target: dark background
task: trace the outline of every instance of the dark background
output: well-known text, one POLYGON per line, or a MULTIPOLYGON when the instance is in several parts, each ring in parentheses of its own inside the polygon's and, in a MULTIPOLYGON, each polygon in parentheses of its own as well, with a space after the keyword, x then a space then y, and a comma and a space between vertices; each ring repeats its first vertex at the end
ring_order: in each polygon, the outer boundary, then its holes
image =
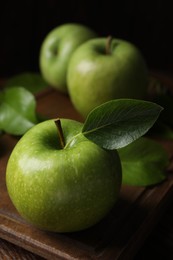
POLYGON ((111 34, 115 37, 126 39, 136 44, 143 54, 150 69, 155 69, 167 71, 172 71, 173 67, 173 14, 169 1, 165 0, 143 1, 136 0, 126 1, 122 0, 102 1, 64 1, 49 0, 38 1, 34 0, 26 1, 14 1, 6 0, 0 2, 0 77, 6 77, 18 73, 26 71, 39 71, 38 63, 39 51, 41 43, 48 32, 55 27, 66 22, 78 22, 86 25, 93 29, 101 36, 106 36, 111 34))

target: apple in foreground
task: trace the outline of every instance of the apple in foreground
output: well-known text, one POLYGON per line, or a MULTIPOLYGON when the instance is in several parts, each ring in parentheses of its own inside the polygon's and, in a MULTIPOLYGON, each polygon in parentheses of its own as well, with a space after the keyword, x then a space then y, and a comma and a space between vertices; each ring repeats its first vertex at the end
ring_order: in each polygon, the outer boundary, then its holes
POLYGON ((75 50, 70 60, 67 75, 67 81, 69 94, 72 102, 77 111, 85 118, 92 109, 105 102, 113 99, 128 98, 145 99, 147 94, 148 80, 148 70, 144 59, 138 48, 129 42, 119 39, 109 37, 107 38, 99 38, 91 39, 84 43, 75 50))
POLYGON ((86 41, 92 38, 96 37, 96 33, 89 28, 83 25, 74 23, 69 23, 58 26, 50 31, 43 41, 40 51, 40 70, 43 77, 51 86, 56 88, 61 91, 67 93, 66 75, 68 63, 71 56, 75 49, 80 45, 86 41))
POLYGON ((112 208, 117 200, 120 189, 122 176, 120 159, 117 152, 113 150, 105 150, 86 138, 81 133, 82 123, 68 119, 61 119, 61 127, 64 137, 62 146, 62 139, 58 137, 58 131, 54 120, 48 120, 38 124, 32 128, 19 140, 11 154, 8 162, 6 176, 7 189, 10 197, 14 205, 23 218, 40 229, 57 232, 70 232, 82 230, 92 226, 101 220, 112 208))

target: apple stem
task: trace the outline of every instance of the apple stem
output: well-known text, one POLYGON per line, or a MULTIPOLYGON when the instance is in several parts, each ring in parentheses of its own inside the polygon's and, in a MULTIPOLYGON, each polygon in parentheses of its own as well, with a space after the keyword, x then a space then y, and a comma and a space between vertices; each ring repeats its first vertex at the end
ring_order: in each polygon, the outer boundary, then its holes
POLYGON ((65 146, 65 142, 63 133, 61 124, 61 120, 58 118, 55 120, 54 121, 57 127, 58 133, 59 138, 61 147, 63 149, 65 146))
POLYGON ((106 54, 109 55, 111 54, 111 48, 112 38, 113 40, 112 36, 108 36, 106 42, 106 54))

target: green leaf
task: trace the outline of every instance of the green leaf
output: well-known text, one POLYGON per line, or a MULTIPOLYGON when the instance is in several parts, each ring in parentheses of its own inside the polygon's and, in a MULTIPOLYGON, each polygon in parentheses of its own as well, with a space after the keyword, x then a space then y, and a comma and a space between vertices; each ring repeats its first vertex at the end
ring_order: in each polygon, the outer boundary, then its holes
POLYGON ((146 101, 131 99, 117 99, 105 103, 91 111, 86 120, 83 127, 82 131, 86 138, 91 140, 100 146, 106 149, 117 149, 125 146, 129 144, 145 134, 154 124, 163 108, 160 106, 154 103, 146 101))
POLYGON ((5 84, 5 87, 23 87, 30 91, 31 92, 35 94, 39 92, 47 87, 48 87, 47 84, 39 73, 38 73, 24 72, 26 73, 19 74, 15 76, 8 79, 5 84))
POLYGON ((34 125, 37 123, 37 119, 35 111, 36 109, 36 102, 34 96, 27 90, 21 87, 13 87, 15 88, 3 89, 5 90, 0 93, 0 129, 8 133, 15 135, 22 135, 29 129, 34 125))
POLYGON ((125 184, 139 186, 147 186, 156 184, 162 182, 166 177, 166 169, 169 162, 168 155, 161 145, 155 141, 142 137, 137 140, 131 144, 125 147, 118 150, 122 166, 122 183, 125 184))

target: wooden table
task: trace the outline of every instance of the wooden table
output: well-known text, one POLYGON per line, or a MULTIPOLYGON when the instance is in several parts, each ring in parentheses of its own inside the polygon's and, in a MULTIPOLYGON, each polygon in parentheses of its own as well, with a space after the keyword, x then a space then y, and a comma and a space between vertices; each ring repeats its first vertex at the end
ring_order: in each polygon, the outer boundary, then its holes
MULTIPOLYGON (((88 230, 71 234, 54 234, 40 231, 31 226, 20 217, 14 208, 7 194, 5 183, 5 170, 7 161, 12 149, 17 141, 16 137, 5 135, 0 138, 0 146, 4 148, 0 153, 0 251, 0 259, 40 259, 44 258, 49 259, 123 259, 145 259, 152 255, 154 256, 163 254, 165 256, 167 252, 172 253, 170 239, 172 236, 173 224, 172 226, 173 208, 173 175, 170 173, 167 181, 157 186, 148 188, 123 186, 118 203, 108 216, 102 221, 92 228, 88 230)), ((37 97, 37 111, 42 114, 50 118, 59 117, 71 118, 82 121, 81 117, 74 109, 68 97, 57 92, 51 89, 49 89, 37 97)), ((172 88, 173 86, 173 78, 162 73, 153 72, 153 75, 172 88)), ((164 146, 170 154, 173 153, 173 142, 164 142, 164 146)))

